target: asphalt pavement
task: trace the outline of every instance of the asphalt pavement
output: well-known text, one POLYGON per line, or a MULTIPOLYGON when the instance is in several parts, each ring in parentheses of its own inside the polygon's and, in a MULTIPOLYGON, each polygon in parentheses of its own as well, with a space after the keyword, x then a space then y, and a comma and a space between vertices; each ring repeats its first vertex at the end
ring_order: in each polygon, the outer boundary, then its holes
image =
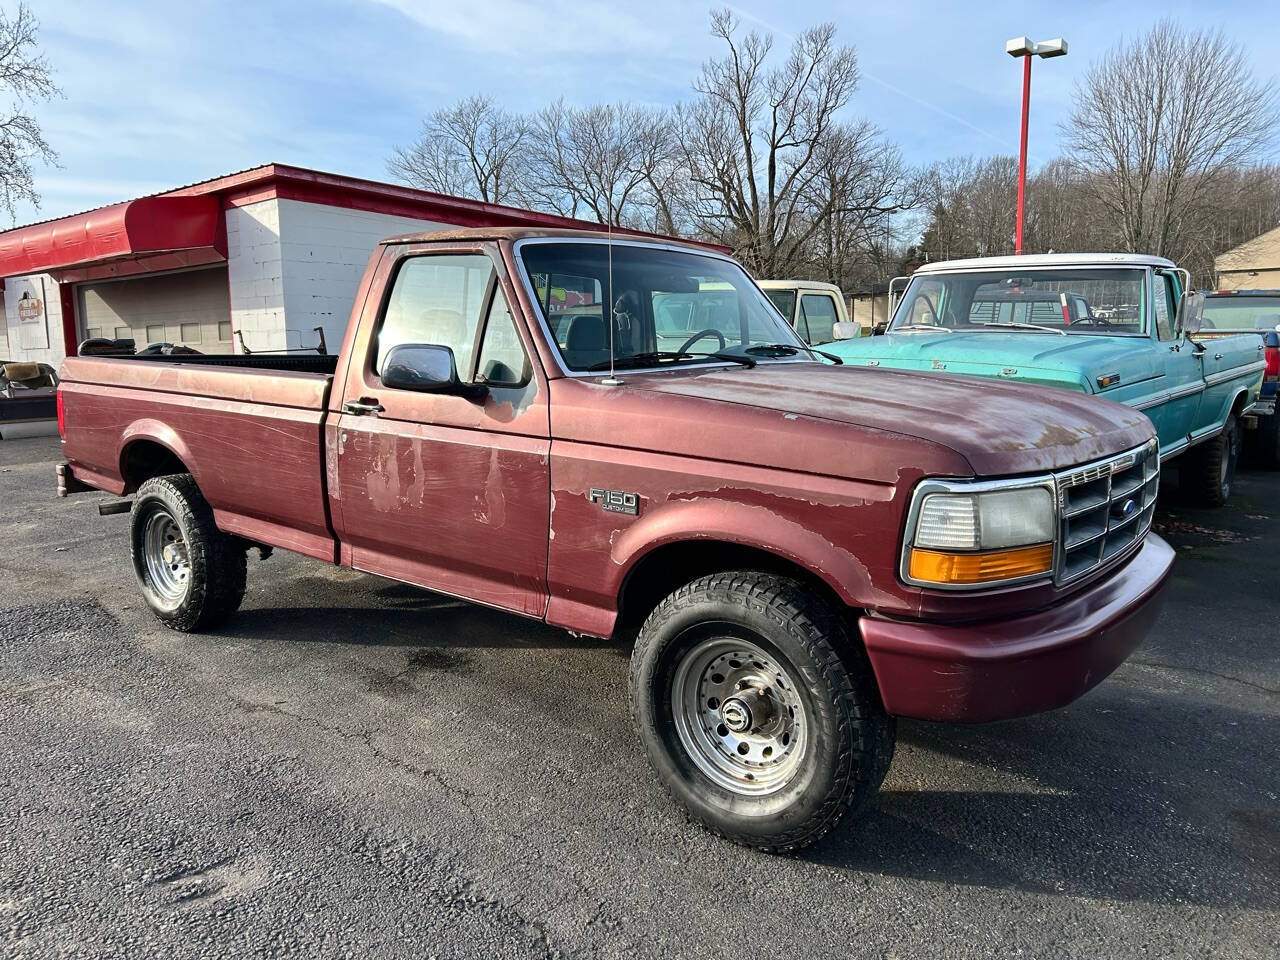
POLYGON ((98 517, 99 493, 55 500, 56 439, 0 441, 0 954, 6 957, 312 956, 710 958, 1173 957, 1276 958, 1280 939, 1280 474, 1243 473, 1232 505, 1217 511, 1162 507, 1156 523, 1180 552, 1170 599, 1152 636, 1117 673, 1073 706, 1048 715, 974 728, 900 723, 898 752, 875 809, 797 857, 768 856, 718 840, 687 820, 654 782, 628 720, 625 649, 283 553, 251 564, 243 612, 217 634, 186 636, 159 626, 139 596, 128 559, 127 516, 98 517))

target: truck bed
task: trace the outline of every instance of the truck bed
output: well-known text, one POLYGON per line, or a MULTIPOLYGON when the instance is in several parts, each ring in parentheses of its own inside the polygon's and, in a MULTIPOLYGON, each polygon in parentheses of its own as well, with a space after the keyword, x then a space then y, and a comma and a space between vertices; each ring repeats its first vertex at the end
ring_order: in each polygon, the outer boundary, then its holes
POLYGON ((62 369, 62 396, 68 421, 77 424, 64 443, 64 455, 77 464, 77 476, 95 486, 120 495, 135 490, 144 466, 160 458, 194 475, 222 530, 332 562, 336 553, 325 483, 324 426, 333 372, 301 372, 296 361, 326 361, 331 369, 337 358, 311 357, 68 357, 62 369))

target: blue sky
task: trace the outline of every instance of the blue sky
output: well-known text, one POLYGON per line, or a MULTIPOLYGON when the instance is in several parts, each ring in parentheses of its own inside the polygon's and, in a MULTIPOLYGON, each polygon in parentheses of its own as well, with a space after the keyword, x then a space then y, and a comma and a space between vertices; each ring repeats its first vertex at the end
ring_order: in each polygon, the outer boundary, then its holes
MULTIPOLYGON (((376 179, 386 177, 385 161, 393 146, 413 139, 423 115, 468 93, 489 93, 513 110, 534 109, 562 95, 572 103, 623 100, 663 105, 687 98, 700 63, 721 50, 706 31, 708 4, 662 0, 628 3, 575 0, 433 2, 429 0, 313 0, 309 2, 92 2, 88 0, 33 0, 45 50, 65 96, 39 109, 47 137, 60 154, 60 168, 38 170, 42 209, 21 208, 18 223, 58 216, 274 160, 376 179)), ((1056 122, 1068 111, 1073 80, 1110 44, 1167 13, 1188 26, 1223 24, 1248 50, 1260 75, 1271 77, 1280 40, 1280 22, 1270 2, 987 3, 760 3, 741 0, 733 5, 747 25, 772 29, 783 47, 793 32, 830 18, 859 53, 864 78, 848 114, 871 118, 917 163, 963 153, 1016 152, 1020 77, 1018 64, 1002 52, 1005 38, 1024 33, 1038 40, 1062 34, 1070 42, 1070 56, 1034 64, 1031 163, 1055 155, 1056 122)))

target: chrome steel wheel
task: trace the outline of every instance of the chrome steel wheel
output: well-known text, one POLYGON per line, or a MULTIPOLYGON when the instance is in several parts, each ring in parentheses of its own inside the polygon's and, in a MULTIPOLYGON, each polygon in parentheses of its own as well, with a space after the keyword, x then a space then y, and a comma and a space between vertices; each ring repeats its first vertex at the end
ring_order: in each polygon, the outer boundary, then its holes
POLYGON ((671 693, 675 727, 680 742, 698 769, 718 785, 740 794, 755 796, 767 795, 782 789, 796 776, 807 747, 807 726, 803 703, 794 682, 777 660, 751 641, 729 637, 715 637, 702 641, 685 653, 674 673, 671 693))
POLYGON ((147 519, 142 540, 143 555, 148 576, 152 589, 165 606, 173 608, 181 604, 187 592, 191 573, 190 561, 187 546, 177 522, 166 510, 156 508, 147 519))

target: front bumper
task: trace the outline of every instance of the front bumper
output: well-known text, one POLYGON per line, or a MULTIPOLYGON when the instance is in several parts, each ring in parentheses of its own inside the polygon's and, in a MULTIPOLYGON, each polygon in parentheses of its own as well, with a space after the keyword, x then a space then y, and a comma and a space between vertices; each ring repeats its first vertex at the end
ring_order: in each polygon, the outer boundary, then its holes
POLYGON ((1161 608, 1176 553, 1159 537, 1149 533, 1141 549, 1121 570, 1054 607, 1010 619, 963 625, 942 625, 861 617, 859 625, 888 714, 942 722, 977 723, 1022 716, 1060 707, 1074 701, 1114 671, 1145 638, 1161 608))

